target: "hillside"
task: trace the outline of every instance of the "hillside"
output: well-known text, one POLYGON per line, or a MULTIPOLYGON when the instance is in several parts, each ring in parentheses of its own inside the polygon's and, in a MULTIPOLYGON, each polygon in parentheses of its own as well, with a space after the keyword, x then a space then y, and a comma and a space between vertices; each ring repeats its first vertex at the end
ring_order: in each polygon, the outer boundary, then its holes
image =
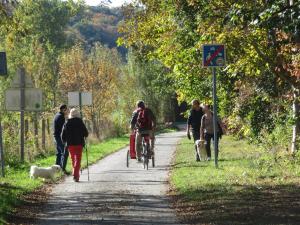
MULTIPOLYGON (((67 33, 69 43, 73 43, 79 41, 83 42, 88 47, 92 46, 95 42, 99 42, 108 47, 113 48, 117 47, 116 41, 119 36, 117 29, 118 24, 123 18, 121 8, 109 8, 102 6, 88 6, 84 9, 74 18, 72 20, 68 28, 67 33)), ((118 47, 119 52, 123 55, 126 53, 126 49, 122 47, 118 47)))

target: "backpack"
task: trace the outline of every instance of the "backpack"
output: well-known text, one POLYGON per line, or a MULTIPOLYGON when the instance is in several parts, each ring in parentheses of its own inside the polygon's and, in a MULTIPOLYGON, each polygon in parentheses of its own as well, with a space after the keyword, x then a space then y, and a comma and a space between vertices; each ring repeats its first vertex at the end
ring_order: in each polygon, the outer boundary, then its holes
POLYGON ((150 116, 149 110, 146 107, 145 109, 139 108, 137 112, 138 112, 137 122, 137 126, 139 130, 151 130, 152 128, 152 120, 150 116))

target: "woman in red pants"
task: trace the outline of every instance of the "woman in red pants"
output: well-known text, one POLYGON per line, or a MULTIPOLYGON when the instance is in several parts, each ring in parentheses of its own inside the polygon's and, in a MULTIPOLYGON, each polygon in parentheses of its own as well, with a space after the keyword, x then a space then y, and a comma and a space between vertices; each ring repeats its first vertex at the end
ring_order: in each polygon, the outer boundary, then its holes
POLYGON ((88 133, 87 129, 82 120, 80 117, 80 114, 78 110, 74 108, 73 107, 70 111, 69 117, 66 123, 64 124, 61 136, 64 143, 67 143, 67 146, 71 156, 73 169, 73 178, 75 182, 79 182, 80 170, 83 147, 85 144, 85 138, 88 137, 88 133))

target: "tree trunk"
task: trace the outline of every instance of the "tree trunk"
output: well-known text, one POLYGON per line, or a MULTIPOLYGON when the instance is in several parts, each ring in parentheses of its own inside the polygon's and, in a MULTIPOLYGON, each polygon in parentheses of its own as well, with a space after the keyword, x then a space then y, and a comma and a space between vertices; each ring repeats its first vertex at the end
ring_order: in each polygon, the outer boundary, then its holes
POLYGON ((298 145, 297 140, 298 142, 299 137, 298 137, 300 133, 300 107, 299 103, 300 94, 300 90, 294 87, 293 88, 293 113, 294 121, 293 132, 292 141, 291 152, 294 153, 297 151, 298 145))

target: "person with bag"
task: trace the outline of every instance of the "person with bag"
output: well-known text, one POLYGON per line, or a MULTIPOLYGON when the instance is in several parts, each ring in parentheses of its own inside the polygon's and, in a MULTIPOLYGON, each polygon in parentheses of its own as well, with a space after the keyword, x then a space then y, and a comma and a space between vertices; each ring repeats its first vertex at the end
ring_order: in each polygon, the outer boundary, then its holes
POLYGON ((136 103, 137 108, 133 113, 132 115, 131 122, 130 121, 132 132, 136 131, 135 149, 138 162, 141 162, 142 144, 142 135, 149 135, 150 139, 150 149, 153 155, 154 151, 154 144, 155 138, 154 131, 156 127, 156 118, 151 110, 145 106, 145 103, 141 100, 136 103))
POLYGON ((64 125, 61 135, 61 138, 63 142, 65 142, 70 153, 72 161, 73 172, 72 174, 75 182, 79 182, 80 170, 81 164, 81 160, 83 149, 85 145, 85 140, 88 136, 88 131, 85 125, 80 117, 80 114, 78 110, 74 108, 73 107, 70 111, 69 117, 67 121, 64 125))
MULTIPOLYGON (((189 115, 187 122, 187 136, 190 140, 191 138, 190 133, 190 129, 192 132, 194 143, 198 140, 200 139, 200 132, 201 120, 203 115, 203 111, 200 105, 200 104, 199 100, 195 99, 192 102, 192 108, 189 115)), ((195 145, 195 151, 196 161, 200 161, 200 157, 198 153, 196 143, 195 145)))
MULTIPOLYGON (((207 152, 207 156, 208 156, 207 160, 210 160, 211 158, 211 140, 214 140, 214 131, 213 118, 213 114, 211 110, 209 105, 204 105, 203 108, 204 114, 201 120, 200 134, 201 140, 205 140, 205 147, 207 152)), ((218 124, 217 125, 217 141, 222 138, 223 132, 223 126, 219 118, 217 120, 218 124)))

